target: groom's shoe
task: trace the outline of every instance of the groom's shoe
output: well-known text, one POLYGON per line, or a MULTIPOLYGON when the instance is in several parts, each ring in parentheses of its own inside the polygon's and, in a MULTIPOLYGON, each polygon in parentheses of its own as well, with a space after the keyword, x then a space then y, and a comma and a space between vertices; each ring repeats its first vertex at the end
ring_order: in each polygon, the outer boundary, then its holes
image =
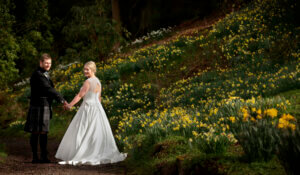
POLYGON ((41 163, 41 160, 38 158, 37 154, 35 155, 33 155, 32 163, 34 164, 41 163))
POLYGON ((46 156, 44 159, 43 157, 40 161, 39 159, 40 163, 51 163, 51 162, 46 156))
POLYGON ((52 162, 48 159, 47 154, 48 156, 47 145, 47 134, 40 134, 40 142, 41 154, 41 158, 40 162, 43 163, 50 163, 52 162))

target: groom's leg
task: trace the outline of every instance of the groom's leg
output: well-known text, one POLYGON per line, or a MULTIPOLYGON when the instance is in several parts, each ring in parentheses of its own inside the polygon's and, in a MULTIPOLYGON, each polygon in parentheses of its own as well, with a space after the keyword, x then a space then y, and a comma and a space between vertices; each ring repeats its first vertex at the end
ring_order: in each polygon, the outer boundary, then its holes
POLYGON ((38 147, 38 138, 39 134, 33 133, 32 133, 30 137, 30 143, 33 155, 32 163, 39 163, 38 154, 37 155, 38 147))
POLYGON ((48 138, 46 133, 42 133, 44 134, 40 134, 40 140, 41 156, 41 162, 44 163, 50 163, 50 161, 47 156, 48 155, 47 146, 47 140, 48 138))

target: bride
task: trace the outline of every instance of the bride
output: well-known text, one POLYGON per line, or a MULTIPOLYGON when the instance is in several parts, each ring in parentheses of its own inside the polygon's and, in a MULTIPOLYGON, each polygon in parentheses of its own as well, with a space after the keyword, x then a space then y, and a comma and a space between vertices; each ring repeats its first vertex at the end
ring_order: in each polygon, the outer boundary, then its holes
POLYGON ((83 97, 83 101, 80 107, 69 126, 59 146, 55 157, 62 160, 58 164, 67 164, 76 165, 80 164, 97 165, 122 161, 126 158, 127 154, 120 153, 116 145, 110 125, 101 103, 101 84, 99 80, 95 75, 96 70, 96 66, 94 62, 90 61, 84 65, 84 74, 88 79, 84 83, 79 93, 74 98, 70 104, 66 105, 67 110, 71 108, 83 97))

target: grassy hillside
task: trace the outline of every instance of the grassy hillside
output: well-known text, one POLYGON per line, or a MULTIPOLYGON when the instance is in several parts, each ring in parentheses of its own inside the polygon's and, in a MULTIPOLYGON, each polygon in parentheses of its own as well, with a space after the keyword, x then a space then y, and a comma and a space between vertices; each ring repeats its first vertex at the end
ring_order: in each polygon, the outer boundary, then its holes
MULTIPOLYGON (((300 65, 299 24, 294 18, 296 10, 299 6, 295 1, 258 0, 250 3, 237 12, 232 12, 209 28, 196 31, 187 35, 180 35, 162 44, 154 44, 130 50, 130 54, 121 53, 113 56, 108 62, 97 62, 98 69, 97 76, 103 85, 102 102, 112 125, 118 145, 122 151, 130 153, 126 162, 129 167, 135 167, 128 171, 137 174, 166 174, 207 172, 205 174, 281 174, 299 171, 293 163, 299 160, 300 150, 296 145, 300 146, 299 113, 300 65)), ((83 63, 74 63, 57 69, 52 72, 52 77, 55 81, 57 89, 70 101, 78 91, 85 79, 82 74, 83 63)), ((58 111, 52 122, 52 136, 61 138, 76 109, 71 113, 63 113, 58 111)), ((20 100, 25 97, 28 92, 28 86, 20 100)), ((18 122, 10 127, 20 126, 18 122)))

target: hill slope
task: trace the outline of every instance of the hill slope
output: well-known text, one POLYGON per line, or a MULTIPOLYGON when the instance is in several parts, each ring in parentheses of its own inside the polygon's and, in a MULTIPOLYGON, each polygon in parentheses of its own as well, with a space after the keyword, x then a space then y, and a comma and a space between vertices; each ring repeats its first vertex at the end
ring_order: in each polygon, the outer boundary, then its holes
MULTIPOLYGON (((228 14, 224 19, 220 20, 211 27, 194 31, 190 34, 177 35, 145 47, 141 47, 128 54, 122 54, 116 55, 106 62, 97 62, 98 70, 97 74, 103 85, 103 93, 102 103, 114 129, 116 138, 121 150, 128 152, 130 156, 127 160, 129 167, 136 167, 137 173, 146 172, 154 174, 166 171, 170 173, 204 171, 215 174, 236 173, 242 168, 248 173, 255 170, 247 170, 248 165, 240 161, 241 156, 249 162, 258 161, 264 162, 260 166, 267 167, 264 171, 272 171, 283 172, 275 153, 287 171, 298 171, 294 163, 300 152, 294 145, 299 145, 299 113, 295 107, 299 105, 299 96, 293 97, 292 102, 277 94, 292 90, 298 94, 300 85, 299 25, 294 18, 298 4, 294 1, 258 0, 250 3, 239 11, 228 14), (286 148, 294 148, 295 152, 288 152, 286 148), (293 134, 282 135, 290 130, 293 134), (289 138, 290 142, 279 142, 289 138)), ((83 63, 76 63, 69 66, 54 70, 53 75, 57 85, 57 89, 69 100, 78 92, 84 80, 82 73, 83 63)), ((53 123, 59 120, 70 121, 55 117, 53 123)))

